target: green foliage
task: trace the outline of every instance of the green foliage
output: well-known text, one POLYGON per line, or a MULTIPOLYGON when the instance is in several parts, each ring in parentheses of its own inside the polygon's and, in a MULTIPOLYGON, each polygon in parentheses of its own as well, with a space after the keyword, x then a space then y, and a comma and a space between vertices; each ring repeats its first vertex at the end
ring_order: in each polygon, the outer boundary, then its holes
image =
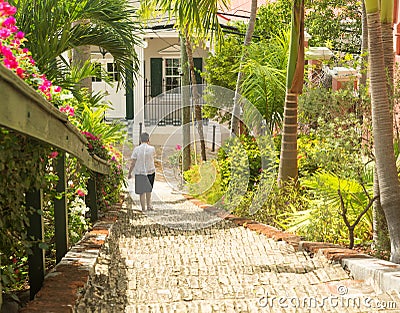
POLYGON ((205 65, 205 69, 203 76, 208 84, 218 86, 224 87, 229 89, 234 90, 236 82, 238 69, 237 65, 240 59, 242 50, 241 45, 242 44, 239 38, 234 36, 226 36, 223 45, 219 46, 215 54, 210 54, 205 65))
POLYGON ((328 91, 322 88, 309 89, 307 95, 303 95, 300 99, 299 104, 299 120, 302 132, 298 140, 299 158, 299 175, 302 176, 312 175, 316 170, 322 170, 334 173, 342 178, 359 178, 366 165, 371 159, 371 146, 364 136, 365 129, 368 129, 368 111, 369 103, 368 99, 362 96, 357 96, 350 90, 343 90, 336 92, 328 91))
POLYGON ((194 195, 197 198, 201 199, 210 204, 214 204, 221 200, 223 195, 221 187, 221 174, 217 162, 214 160, 212 161, 205 162, 198 165, 193 165, 188 171, 184 172, 184 178, 188 187, 190 194, 194 195))
POLYGON ((248 58, 244 63, 242 69, 245 74, 241 89, 242 95, 255 106, 265 119, 269 130, 272 132, 281 122, 283 115, 283 107, 285 96, 285 76, 286 74, 289 37, 289 32, 281 32, 272 37, 268 42, 263 41, 258 43, 254 43, 248 47, 247 52, 248 58))
POLYGON ((219 150, 217 159, 223 180, 222 188, 225 192, 233 181, 238 183, 243 180, 242 178, 248 178, 248 186, 244 186, 246 190, 252 190, 258 181, 261 170, 261 154, 256 139, 253 137, 242 135, 239 137, 235 137, 228 140, 219 150))
POLYGON ((292 2, 283 0, 280 0, 271 2, 273 1, 259 7, 257 14, 257 18, 254 36, 258 36, 265 39, 273 38, 277 34, 284 32, 289 30, 289 26, 291 22, 291 18, 292 2))
POLYGON ((295 212, 305 210, 308 206, 308 200, 302 193, 303 191, 299 189, 296 182, 292 181, 288 181, 284 186, 279 186, 275 181, 261 208, 253 215, 249 212, 248 207, 242 207, 241 210, 236 210, 235 213, 244 216, 249 217, 266 224, 280 228, 282 228, 282 217, 289 212, 295 212))
POLYGON ((270 184, 270 178, 274 179, 275 168, 277 163, 276 151, 269 146, 269 137, 263 137, 256 139, 253 137, 243 135, 229 139, 218 151, 217 159, 210 162, 194 166, 188 171, 184 173, 185 180, 189 182, 188 186, 191 193, 227 210, 233 212, 237 212, 253 210, 255 206, 253 202, 264 201, 266 193, 268 195, 270 184), (268 183, 264 184, 260 184, 261 179, 268 183))
POLYGON ((305 28, 312 37, 309 42, 309 46, 328 46, 334 50, 339 51, 359 54, 361 45, 361 5, 360 1, 354 0, 347 1, 337 0, 328 0, 316 1, 308 0, 305 5, 306 9, 305 24, 305 28))
MULTIPOLYGON (((290 5, 285 1, 278 1, 261 7, 258 12, 255 32, 260 39, 254 39, 249 47, 243 47, 243 38, 233 35, 225 35, 225 40, 218 45, 215 54, 209 56, 206 63, 206 70, 203 75, 208 85, 218 86, 235 90, 237 76, 240 67, 244 74, 241 89, 241 95, 256 107, 265 119, 270 130, 282 121, 283 110, 289 38, 288 26, 285 22, 288 15, 290 20, 290 5), (243 64, 239 62, 243 53, 247 54, 243 64), (273 24, 269 24, 273 20, 273 24)), ((225 111, 231 112, 233 95, 218 93, 214 88, 206 98, 207 104, 203 109, 206 117, 219 119, 223 122, 230 120, 230 114, 225 111), (219 111, 218 108, 225 108, 219 111)), ((244 25, 238 24, 236 26, 244 31, 244 25)))
MULTIPOLYGON (((306 188, 307 192, 307 196, 310 200, 310 208, 306 210, 293 210, 291 214, 286 214, 287 218, 283 220, 282 226, 289 231, 294 232, 303 236, 310 240, 321 241, 335 243, 348 243, 348 231, 341 215, 342 211, 339 190, 343 198, 345 206, 347 210, 347 217, 352 224, 364 209, 368 203, 368 199, 363 187, 372 195, 372 182, 362 182, 351 178, 345 179, 341 178, 334 174, 326 172, 318 172, 311 177, 302 180, 302 186, 306 188)), ((363 217, 355 229, 356 242, 364 242, 372 239, 372 209, 363 217)))
POLYGON ((17 281, 22 279, 20 267, 25 256, 31 245, 30 238, 27 237, 26 229, 29 224, 28 217, 32 209, 25 207, 25 195, 28 191, 41 188, 46 185, 45 174, 45 170, 49 152, 49 147, 26 136, 18 134, 0 127, 0 130, 0 229, 0 250, 2 279, 5 289, 17 281))
POLYGON ((318 126, 317 120, 320 118, 325 121, 329 121, 336 118, 345 119, 348 113, 355 113, 358 117, 365 116, 369 116, 370 104, 370 100, 365 89, 359 89, 359 94, 356 95, 352 86, 335 91, 321 87, 322 88, 307 88, 299 98, 299 122, 302 127, 306 127, 304 130, 306 133, 308 128, 317 128, 318 126))

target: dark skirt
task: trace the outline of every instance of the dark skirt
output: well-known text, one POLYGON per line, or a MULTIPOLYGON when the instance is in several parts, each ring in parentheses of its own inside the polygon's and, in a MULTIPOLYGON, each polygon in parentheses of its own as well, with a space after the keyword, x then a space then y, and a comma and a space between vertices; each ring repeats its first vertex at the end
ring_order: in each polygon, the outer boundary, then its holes
POLYGON ((135 192, 136 194, 140 194, 150 192, 152 192, 153 186, 154 185, 155 173, 147 175, 135 175, 135 192))

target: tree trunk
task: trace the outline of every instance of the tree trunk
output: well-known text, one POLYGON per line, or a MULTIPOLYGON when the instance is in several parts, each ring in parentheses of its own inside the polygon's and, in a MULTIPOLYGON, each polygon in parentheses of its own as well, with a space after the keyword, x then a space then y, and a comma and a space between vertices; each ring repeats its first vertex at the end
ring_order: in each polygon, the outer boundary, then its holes
POLYGON ((242 70, 242 65, 247 56, 247 52, 245 48, 250 45, 254 31, 256 19, 257 11, 257 0, 252 0, 251 5, 250 19, 248 24, 244 42, 244 51, 243 51, 240 62, 240 66, 237 79, 234 98, 231 122, 231 135, 236 134, 234 135, 239 135, 240 131, 239 123, 240 119, 240 105, 241 89, 241 85, 243 78, 244 74, 242 70))
POLYGON ((367 54, 368 50, 368 34, 367 19, 367 15, 364 1, 362 1, 362 33, 361 54, 361 59, 362 57, 361 66, 361 70, 360 85, 366 87, 367 77, 367 69, 366 65, 368 60, 367 54))
POLYGON ((298 96, 302 90, 304 78, 304 0, 295 0, 293 5, 291 27, 291 31, 290 50, 288 64, 286 90, 286 97, 284 111, 284 115, 282 139, 278 178, 278 183, 281 184, 291 179, 297 179, 298 174, 297 155, 297 118, 298 96))
MULTIPOLYGON (((71 64, 75 66, 81 67, 86 62, 91 59, 91 51, 90 46, 79 46, 81 47, 77 47, 72 50, 72 60, 71 64)), ((80 81, 79 86, 88 90, 89 94, 93 93, 92 92, 92 81, 91 76, 80 81)))
MULTIPOLYGON (((381 251, 390 251, 390 241, 386 219, 383 209, 381 205, 379 197, 374 203, 373 210, 373 235, 374 249, 381 251)), ((379 196, 380 194, 378 176, 377 177, 376 166, 374 172, 374 197, 379 196)))
MULTIPOLYGON (((82 67, 84 63, 91 59, 91 50, 90 46, 80 46, 73 49, 72 50, 72 56, 71 65, 79 67, 82 67)), ((92 80, 90 77, 84 79, 80 81, 79 86, 81 89, 83 88, 87 89, 88 93, 92 95, 92 80)), ((74 26, 78 24, 87 24, 91 22, 88 20, 80 20, 78 21, 73 23, 72 26, 74 26)))
MULTIPOLYGON (((393 37, 392 24, 391 19, 388 21, 382 22, 382 40, 384 55, 384 60, 387 77, 387 83, 388 99, 391 107, 393 107, 393 97, 394 75, 394 56, 393 37)), ((373 223, 374 229, 373 236, 375 248, 380 251, 390 251, 390 240, 386 218, 379 198, 374 204, 373 211, 373 223)), ((380 194, 378 175, 375 166, 374 177, 374 196, 379 196, 380 194)))
POLYGON ((376 165, 379 183, 381 204, 386 216, 391 242, 391 260, 396 263, 400 263, 400 187, 394 155, 393 138, 393 118, 389 108, 389 104, 382 38, 382 31, 379 12, 375 7, 377 7, 376 3, 372 1, 371 11, 368 10, 368 0, 367 3, 367 9, 369 44, 370 73, 371 81, 371 95, 372 111, 373 133, 375 148, 376 165))
MULTIPOLYGON (((206 152, 203 127, 202 109, 200 103, 200 96, 198 91, 194 67, 194 62, 191 42, 190 37, 187 31, 185 32, 186 38, 185 42, 188 60, 189 64, 190 74, 192 82, 192 95, 194 103, 195 117, 197 123, 197 127, 200 141, 201 151, 201 156, 203 161, 206 161, 206 152)), ((192 139, 195 140, 195 138, 192 139)))
POLYGON ((181 81, 182 91, 181 95, 182 99, 182 138, 183 142, 182 153, 182 170, 186 171, 190 168, 191 164, 191 155, 190 151, 191 147, 190 138, 190 124, 191 120, 190 113, 190 99, 189 84, 190 86, 189 72, 188 59, 186 49, 186 44, 184 36, 181 36, 181 58, 182 76, 181 81))

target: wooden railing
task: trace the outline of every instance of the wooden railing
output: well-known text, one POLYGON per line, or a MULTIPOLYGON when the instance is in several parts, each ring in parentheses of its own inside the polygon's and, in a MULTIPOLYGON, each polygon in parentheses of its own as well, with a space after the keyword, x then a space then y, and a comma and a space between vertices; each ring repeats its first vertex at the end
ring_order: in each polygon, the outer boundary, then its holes
MULTIPOLYGON (((68 121, 67 117, 12 72, 0 64, 0 125, 16 132, 24 134, 54 147, 61 151, 61 156, 57 161, 56 168, 59 178, 58 184, 56 188, 58 192, 63 194, 66 189, 65 162, 65 153, 75 156, 82 164, 95 173, 109 174, 109 167, 106 161, 94 155, 89 154, 87 149, 88 143, 87 139, 81 134, 79 130, 68 121)), ((66 197, 64 196, 60 199, 54 199, 54 209, 56 248, 56 262, 59 262, 68 250, 68 214, 66 197)), ((28 256, 29 268, 30 294, 32 299, 42 286, 45 274, 44 250, 37 244, 33 248, 33 254, 28 256)), ((38 242, 43 241, 43 219, 40 214, 36 213, 30 216, 30 227, 27 234, 38 242)), ((88 182, 88 194, 85 198, 90 209, 90 216, 93 223, 97 218, 96 180, 94 176, 88 182)), ((42 190, 32 190, 25 195, 26 205, 34 208, 35 212, 43 210, 42 190)))

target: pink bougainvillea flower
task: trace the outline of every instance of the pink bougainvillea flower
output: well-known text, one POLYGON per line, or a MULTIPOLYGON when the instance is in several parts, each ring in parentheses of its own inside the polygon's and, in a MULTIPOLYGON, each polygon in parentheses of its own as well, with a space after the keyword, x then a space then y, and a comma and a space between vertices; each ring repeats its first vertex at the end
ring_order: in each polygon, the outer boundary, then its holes
POLYGON ((74 108, 68 105, 64 106, 59 108, 60 111, 67 114, 68 116, 72 116, 72 118, 75 114, 75 112, 74 108))
POLYGON ((17 10, 16 7, 11 6, 8 2, 6 2, 0 1, 0 16, 14 15, 15 14, 17 10))
POLYGON ((85 192, 81 189, 77 189, 76 194, 77 192, 78 196, 83 197, 85 196, 85 192))
POLYGON ((182 148, 182 146, 178 144, 176 146, 176 150, 180 151, 182 148))
POLYGON ((21 31, 20 31, 16 33, 15 36, 17 39, 23 39, 25 37, 25 33, 21 31))
POLYGON ((59 154, 57 151, 55 151, 51 152, 51 154, 49 156, 49 158, 53 159, 57 157, 59 154))
POLYGON ((58 93, 62 91, 60 90, 62 90, 60 86, 54 86, 54 92, 58 93))
POLYGON ((3 28, 1 29, 0 30, 0 37, 1 39, 5 39, 9 37, 11 35, 11 31, 9 29, 3 28))
POLYGON ((6 46, 1 46, 0 52, 5 58, 9 58, 14 57, 12 52, 11 49, 6 46))
POLYGON ((93 134, 87 131, 83 131, 82 134, 83 134, 89 139, 94 140, 98 140, 100 139, 93 134))
POLYGON ((16 19, 12 16, 7 17, 3 22, 2 25, 3 27, 11 29, 16 23, 16 19))
POLYGON ((8 59, 8 58, 3 61, 3 62, 6 67, 10 69, 14 69, 18 68, 18 64, 19 65, 15 58, 12 58, 8 59))
POLYGON ((24 72, 25 74, 25 70, 19 67, 16 69, 16 74, 21 78, 23 79, 25 77, 24 72))

